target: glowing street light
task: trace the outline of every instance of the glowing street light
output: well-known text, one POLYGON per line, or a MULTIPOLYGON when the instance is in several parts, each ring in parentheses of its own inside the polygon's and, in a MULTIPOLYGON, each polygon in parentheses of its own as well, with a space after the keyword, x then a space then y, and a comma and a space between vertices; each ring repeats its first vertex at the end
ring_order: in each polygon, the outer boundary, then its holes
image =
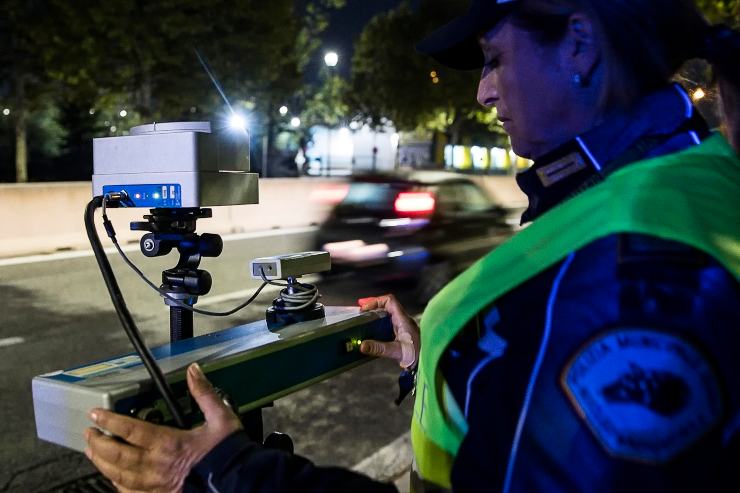
POLYGON ((229 122, 229 126, 234 129, 239 130, 246 130, 247 122, 244 116, 235 113, 230 117, 229 122))
POLYGON ((284 105, 280 107, 279 110, 280 115, 284 116, 288 113, 288 109, 287 106, 284 105))
POLYGON ((293 117, 290 122, 291 126, 295 128, 299 127, 301 125, 301 121, 300 118, 296 117, 293 117))
POLYGON ((10 113, 10 109, 8 108, 4 108, 2 112, 2 113, 4 116, 8 116, 10 113))
POLYGON ((337 65, 339 58, 338 54, 336 52, 330 51, 325 54, 324 59, 325 64, 329 67, 334 67, 337 65))
POLYGON ((128 113, 127 112, 125 109, 122 109, 119 113, 120 117, 126 117, 128 113))
POLYGON ((693 92, 692 97, 693 101, 697 101, 705 97, 706 95, 705 91, 701 88, 698 88, 693 92))

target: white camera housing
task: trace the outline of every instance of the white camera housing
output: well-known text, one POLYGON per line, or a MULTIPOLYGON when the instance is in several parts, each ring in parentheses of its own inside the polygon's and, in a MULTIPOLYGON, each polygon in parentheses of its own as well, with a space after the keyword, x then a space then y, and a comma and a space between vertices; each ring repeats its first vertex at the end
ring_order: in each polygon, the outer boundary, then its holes
POLYGON ((250 173, 249 148, 249 135, 246 130, 229 127, 213 132, 209 122, 172 122, 150 124, 133 127, 128 136, 100 138, 93 139, 93 151, 94 173, 92 179, 94 197, 113 192, 125 192, 127 199, 119 205, 129 207, 166 207, 175 208, 251 204, 258 203, 258 174, 250 173))
POLYGON ((259 258, 255 259, 250 262, 250 273, 252 278, 257 279, 261 279, 264 272, 264 279, 271 280, 286 279, 289 277, 295 277, 327 271, 331 269, 331 264, 330 253, 323 251, 309 251, 298 253, 259 258))

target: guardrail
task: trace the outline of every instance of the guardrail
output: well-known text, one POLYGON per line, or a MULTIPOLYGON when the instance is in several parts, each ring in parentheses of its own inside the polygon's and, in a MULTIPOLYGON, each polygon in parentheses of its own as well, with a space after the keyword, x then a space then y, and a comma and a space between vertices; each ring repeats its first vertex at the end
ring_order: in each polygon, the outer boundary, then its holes
MULTIPOLYGON (((62 250, 88 248, 89 244, 84 230, 83 215, 85 206, 91 198, 91 182, 52 182, 24 184, 0 184, 0 257, 51 252, 62 250)), ((213 218, 202 221, 198 230, 224 235, 252 231, 308 226, 321 223, 330 211, 334 201, 341 196, 347 185, 343 179, 315 178, 273 178, 259 180, 260 204, 213 208, 213 218)), ((526 199, 510 176, 477 176, 472 178, 482 185, 498 203, 515 206, 525 203, 526 199)), ((138 242, 142 232, 132 232, 127 228, 130 221, 141 220, 146 211, 141 209, 111 209, 108 214, 115 226, 120 243, 138 242)), ((106 236, 99 220, 99 235, 106 236)))

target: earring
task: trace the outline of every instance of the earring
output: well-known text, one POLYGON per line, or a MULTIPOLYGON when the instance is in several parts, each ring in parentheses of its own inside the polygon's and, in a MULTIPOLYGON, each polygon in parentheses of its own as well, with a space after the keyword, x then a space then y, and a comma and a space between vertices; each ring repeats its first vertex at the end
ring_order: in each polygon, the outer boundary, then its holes
POLYGON ((584 81, 582 76, 578 73, 574 73, 572 76, 572 81, 575 85, 579 87, 583 87, 584 85, 584 81))

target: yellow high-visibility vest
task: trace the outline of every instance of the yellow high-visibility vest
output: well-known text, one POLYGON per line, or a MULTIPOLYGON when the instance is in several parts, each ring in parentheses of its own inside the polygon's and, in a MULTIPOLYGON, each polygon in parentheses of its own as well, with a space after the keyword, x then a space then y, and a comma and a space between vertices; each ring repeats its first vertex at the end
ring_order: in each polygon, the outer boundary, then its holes
POLYGON ((443 488, 451 488, 450 477, 453 461, 468 429, 437 365, 446 348, 469 321, 498 298, 565 258, 569 254, 600 238, 617 233, 641 233, 690 245, 712 256, 736 277, 740 279, 740 158, 720 135, 713 135, 701 144, 677 153, 634 163, 615 172, 604 181, 545 213, 531 225, 479 261, 444 288, 430 303, 423 316, 421 327, 422 347, 417 378, 415 409, 412 421, 412 440, 417 472, 423 480, 443 488))

